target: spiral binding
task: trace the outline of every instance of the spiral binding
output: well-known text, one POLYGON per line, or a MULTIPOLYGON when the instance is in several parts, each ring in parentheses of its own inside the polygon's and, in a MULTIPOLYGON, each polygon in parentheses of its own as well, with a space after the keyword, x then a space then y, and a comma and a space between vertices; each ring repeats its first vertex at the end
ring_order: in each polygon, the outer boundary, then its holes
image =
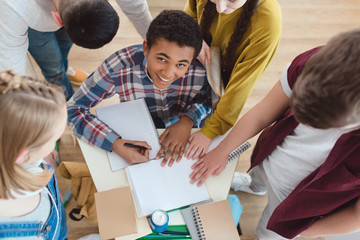
POLYGON ((200 217, 197 210, 197 207, 194 207, 191 209, 192 213, 193 219, 195 223, 195 227, 197 232, 197 235, 200 240, 206 240, 205 233, 203 229, 200 217))
POLYGON ((246 141, 229 154, 228 161, 229 162, 230 162, 235 159, 239 157, 242 153, 248 149, 251 145, 248 141, 246 141))

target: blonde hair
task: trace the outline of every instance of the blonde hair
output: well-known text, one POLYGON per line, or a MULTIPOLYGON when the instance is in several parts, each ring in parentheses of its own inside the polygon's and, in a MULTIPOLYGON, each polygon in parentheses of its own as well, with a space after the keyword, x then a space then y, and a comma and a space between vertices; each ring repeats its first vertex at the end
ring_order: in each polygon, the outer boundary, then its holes
POLYGON ((46 185, 52 176, 53 171, 46 168, 43 173, 39 175, 35 175, 28 172, 15 162, 22 150, 27 149, 31 152, 31 150, 40 147, 50 139, 54 125, 61 112, 61 106, 65 106, 66 102, 64 94, 60 87, 38 80, 29 77, 17 75, 11 71, 0 72, 0 177, 0 199, 7 199, 9 195, 12 197, 10 189, 20 194, 19 190, 34 191, 41 189, 46 185))

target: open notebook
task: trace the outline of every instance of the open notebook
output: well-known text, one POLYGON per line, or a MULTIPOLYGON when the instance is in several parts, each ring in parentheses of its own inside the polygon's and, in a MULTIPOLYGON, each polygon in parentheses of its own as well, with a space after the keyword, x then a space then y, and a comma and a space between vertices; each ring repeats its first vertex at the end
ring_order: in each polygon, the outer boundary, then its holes
MULTIPOLYGON (((128 166, 126 169, 128 179, 132 192, 136 210, 139 217, 150 215, 155 209, 162 209, 166 211, 210 199, 205 183, 200 188, 195 184, 190 184, 190 179, 189 177, 193 170, 190 167, 196 162, 183 157, 180 162, 175 162, 172 167, 166 166, 161 168, 161 163, 162 159, 151 161, 144 163, 128 166)), ((229 161, 235 159, 251 145, 247 141, 233 151, 229 156, 229 161)), ((208 151, 216 147, 227 134, 216 137, 210 146, 208 151)))
MULTIPOLYGON (((124 139, 141 141, 145 141, 152 147, 149 156, 150 159, 155 159, 157 152, 160 150, 159 137, 147 106, 145 100, 143 98, 99 108, 96 111, 98 118, 104 122, 124 139)), ((128 166, 127 162, 114 152, 108 152, 108 155, 112 171, 118 170, 128 166)))
POLYGON ((126 168, 126 171, 132 192, 136 210, 139 217, 150 215, 155 209, 162 209, 166 211, 188 205, 209 199, 209 195, 207 190, 205 184, 198 188, 195 184, 190 184, 190 180, 189 176, 192 171, 191 166, 195 162, 182 157, 180 162, 175 164, 171 167, 167 166, 161 167, 162 158, 160 159, 130 166, 126 168))

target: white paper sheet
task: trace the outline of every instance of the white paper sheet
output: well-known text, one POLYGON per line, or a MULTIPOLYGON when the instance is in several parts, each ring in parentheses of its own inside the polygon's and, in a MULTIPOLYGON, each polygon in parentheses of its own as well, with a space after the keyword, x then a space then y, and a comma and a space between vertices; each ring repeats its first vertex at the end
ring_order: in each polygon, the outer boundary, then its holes
POLYGON ((162 209, 166 211, 202 201, 210 199, 205 183, 200 187, 196 186, 196 184, 190 184, 190 180, 189 176, 192 171, 191 166, 196 162, 183 157, 179 163, 174 163, 172 167, 167 166, 161 167, 160 162, 161 164, 162 159, 152 161, 145 163, 130 166, 126 168, 128 178, 133 194, 136 209, 139 217, 150 215, 155 209, 162 209))
MULTIPOLYGON (((154 159, 157 153, 160 149, 158 134, 144 99, 137 99, 135 100, 121 103, 97 109, 96 111, 98 118, 104 122, 124 139, 130 140, 145 141, 152 147, 149 154, 149 159, 154 159)), ((115 171, 127 167, 128 163, 114 152, 108 152, 108 155, 112 171, 115 171)))

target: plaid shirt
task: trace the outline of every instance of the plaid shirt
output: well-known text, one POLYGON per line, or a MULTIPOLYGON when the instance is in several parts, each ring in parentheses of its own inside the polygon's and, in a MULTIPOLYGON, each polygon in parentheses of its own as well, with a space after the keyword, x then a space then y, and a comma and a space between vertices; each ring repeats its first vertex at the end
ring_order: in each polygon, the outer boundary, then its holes
POLYGON ((191 64, 188 70, 183 77, 176 80, 166 89, 159 89, 154 86, 146 71, 147 59, 143 54, 143 50, 142 45, 135 45, 118 51, 113 54, 102 63, 88 78, 75 93, 68 103, 68 120, 70 128, 75 132, 77 136, 91 144, 106 150, 111 150, 114 142, 120 136, 94 115, 89 112, 90 108, 98 104, 101 100, 112 97, 113 95, 118 94, 121 102, 130 101, 135 99, 144 98, 149 109, 153 119, 161 119, 167 128, 185 115, 191 118, 194 122, 195 127, 199 125, 210 113, 211 109, 203 103, 203 99, 209 94, 205 89, 209 89, 205 70, 203 66, 196 61, 191 64))

